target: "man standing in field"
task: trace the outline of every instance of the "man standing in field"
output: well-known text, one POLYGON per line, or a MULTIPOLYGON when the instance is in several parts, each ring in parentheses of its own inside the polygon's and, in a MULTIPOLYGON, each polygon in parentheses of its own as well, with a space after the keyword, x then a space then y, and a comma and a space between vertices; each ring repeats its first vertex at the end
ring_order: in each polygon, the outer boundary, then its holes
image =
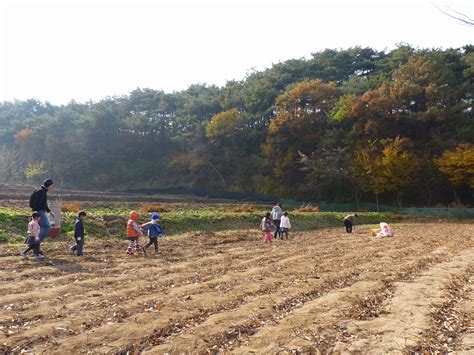
POLYGON ((281 221, 282 211, 282 205, 281 203, 277 203, 273 208, 272 211, 271 216, 275 226, 275 229, 274 238, 276 238, 281 235, 280 225, 281 221))
POLYGON ((30 199, 30 206, 33 211, 37 211, 40 216, 39 225, 40 223, 39 242, 40 244, 47 236, 51 228, 51 225, 48 218, 47 213, 48 213, 54 218, 54 213, 49 209, 47 201, 47 192, 53 188, 55 183, 50 179, 46 179, 41 187, 37 189, 31 194, 30 199))

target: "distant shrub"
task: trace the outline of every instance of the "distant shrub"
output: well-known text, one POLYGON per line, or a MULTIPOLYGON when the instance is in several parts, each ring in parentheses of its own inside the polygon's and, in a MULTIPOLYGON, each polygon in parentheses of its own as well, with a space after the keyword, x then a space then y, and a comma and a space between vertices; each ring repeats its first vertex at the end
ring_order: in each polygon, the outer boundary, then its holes
POLYGON ((312 206, 311 204, 305 204, 307 205, 302 204, 300 207, 295 209, 295 211, 300 212, 320 212, 320 208, 316 206, 312 206))
POLYGON ((232 208, 231 211, 232 212, 254 212, 254 208, 252 204, 248 203, 246 203, 232 208))
POLYGON ((0 243, 7 243, 9 240, 8 236, 5 232, 1 231, 0 232, 0 243))
POLYGON ((67 201, 62 203, 61 210, 63 212, 79 212, 81 209, 79 202, 75 201, 67 201))
POLYGON ((139 205, 138 211, 142 213, 151 213, 155 212, 159 213, 166 212, 170 212, 172 209, 172 207, 168 205, 164 205, 145 203, 143 203, 139 205))

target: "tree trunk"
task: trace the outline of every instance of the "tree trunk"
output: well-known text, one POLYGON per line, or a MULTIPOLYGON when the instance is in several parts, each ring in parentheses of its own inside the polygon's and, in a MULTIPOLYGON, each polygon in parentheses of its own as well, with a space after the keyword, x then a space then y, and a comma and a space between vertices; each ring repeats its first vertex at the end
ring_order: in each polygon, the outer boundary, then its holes
POLYGON ((217 175, 221 181, 222 184, 224 189, 226 188, 226 184, 224 179, 223 177, 214 165, 209 161, 207 161, 208 165, 217 175))
POLYGON ((455 186, 452 184, 451 183, 452 188, 455 201, 456 204, 458 205, 462 204, 461 203, 455 189, 455 186))
POLYGON ((397 190, 396 196, 397 200, 397 204, 399 208, 402 208, 402 192, 398 191, 397 190))
POLYGON ((427 200, 427 206, 430 207, 431 207, 432 197, 432 192, 430 188, 428 186, 427 188, 428 193, 427 200))
POLYGON ((355 190, 355 194, 356 206, 358 212, 360 209, 360 199, 358 191, 358 189, 356 186, 355 190))

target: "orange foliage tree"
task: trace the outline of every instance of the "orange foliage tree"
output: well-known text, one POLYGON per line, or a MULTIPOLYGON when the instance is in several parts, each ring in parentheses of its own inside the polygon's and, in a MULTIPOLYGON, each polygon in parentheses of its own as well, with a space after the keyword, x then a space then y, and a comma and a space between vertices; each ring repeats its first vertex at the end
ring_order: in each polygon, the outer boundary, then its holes
MULTIPOLYGON (((445 151, 435 162, 438 166, 441 172, 447 175, 452 184, 455 185, 467 184, 470 188, 474 188, 474 145, 470 144, 460 144, 453 149, 445 151)), ((458 200, 454 187, 453 189, 456 200, 458 200)))
POLYGON ((393 140, 389 139, 381 140, 380 143, 371 140, 366 147, 359 147, 355 150, 351 166, 351 175, 353 180, 365 191, 374 193, 376 199, 377 211, 379 211, 379 195, 386 191, 395 191, 398 205, 401 207, 403 193, 405 188, 413 183, 417 171, 418 163, 413 153, 407 150, 408 142, 398 137, 393 140))
POLYGON ((275 176, 288 187, 302 180, 302 175, 298 165, 298 151, 311 152, 317 149, 327 126, 330 113, 341 92, 335 83, 323 83, 320 79, 298 83, 277 98, 274 110, 274 115, 270 122, 266 141, 263 146, 263 152, 273 163, 275 176))

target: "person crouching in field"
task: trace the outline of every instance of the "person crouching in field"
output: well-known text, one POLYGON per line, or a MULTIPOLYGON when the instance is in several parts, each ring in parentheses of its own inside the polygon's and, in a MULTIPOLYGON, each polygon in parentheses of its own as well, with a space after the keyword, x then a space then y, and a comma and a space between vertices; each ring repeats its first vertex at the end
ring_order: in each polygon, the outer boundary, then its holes
POLYGON ((130 213, 130 218, 127 223, 127 236, 129 241, 129 245, 127 249, 127 255, 134 255, 134 248, 139 254, 139 238, 143 236, 143 232, 142 232, 138 223, 138 219, 139 215, 135 210, 130 213))
POLYGON ((74 232, 74 236, 76 243, 75 245, 70 248, 70 250, 78 256, 83 256, 84 236, 84 224, 83 222, 87 215, 85 211, 80 211, 76 219, 75 223, 74 232))
POLYGON ((348 216, 344 217, 344 224, 346 228, 346 232, 348 233, 352 233, 352 229, 355 224, 355 218, 359 218, 357 214, 352 214, 350 215, 346 215, 348 216))
POLYGON ((262 220, 261 225, 261 230, 265 233, 265 237, 264 242, 267 243, 267 242, 271 243, 272 241, 271 235, 272 225, 271 214, 269 213, 268 212, 262 220))
POLYGON ((151 216, 151 221, 144 224, 140 226, 142 229, 146 230, 149 237, 149 242, 145 245, 142 248, 144 256, 148 255, 146 251, 149 246, 154 245, 155 254, 161 253, 158 243, 158 237, 162 238, 164 235, 164 230, 158 221, 159 215, 155 213, 151 216))
POLYGON ((20 254, 23 258, 28 259, 28 252, 32 250, 37 259, 43 259, 44 257, 40 252, 40 241, 39 237, 40 229, 41 228, 39 224, 40 218, 40 213, 36 212, 32 212, 32 220, 28 223, 27 238, 24 243, 28 245, 28 248, 20 254))
POLYGON ((285 234, 286 238, 287 241, 288 239, 288 232, 291 228, 291 224, 287 212, 284 212, 282 217, 281 218, 280 226, 281 234, 281 239, 283 239, 283 235, 285 234))

